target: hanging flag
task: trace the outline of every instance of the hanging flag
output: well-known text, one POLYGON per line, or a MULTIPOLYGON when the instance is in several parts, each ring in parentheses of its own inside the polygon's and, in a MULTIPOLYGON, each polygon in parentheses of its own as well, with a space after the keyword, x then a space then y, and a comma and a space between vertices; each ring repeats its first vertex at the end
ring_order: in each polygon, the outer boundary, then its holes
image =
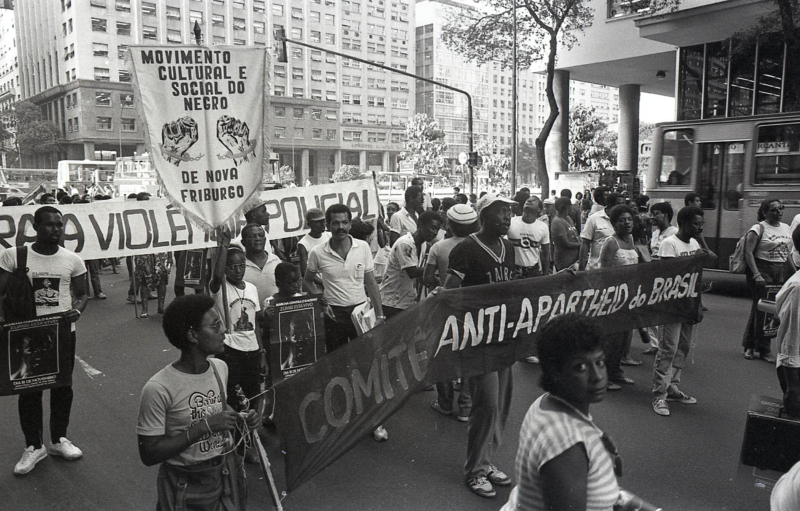
POLYGON ((178 46, 135 46, 130 49, 146 126, 148 149, 165 193, 172 203, 204 229, 211 230, 234 220, 238 214, 255 205, 266 164, 263 157, 267 140, 264 125, 264 111, 268 104, 266 72, 268 57, 265 48, 178 46))

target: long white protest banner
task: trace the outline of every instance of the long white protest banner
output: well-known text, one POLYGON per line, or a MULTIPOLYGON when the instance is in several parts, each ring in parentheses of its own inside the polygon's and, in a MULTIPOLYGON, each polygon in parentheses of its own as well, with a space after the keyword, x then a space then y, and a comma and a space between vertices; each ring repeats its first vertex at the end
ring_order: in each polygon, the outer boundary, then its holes
MULTIPOLYGON (((176 208, 171 208, 166 198, 148 201, 103 201, 86 204, 56 206, 62 213, 65 226, 64 246, 86 260, 170 251, 195 249, 216 246, 215 235, 205 233, 176 208)), ((311 208, 325 209, 333 204, 342 203, 349 206, 354 217, 367 221, 374 220, 378 213, 378 198, 373 180, 360 180, 313 186, 281 189, 262 192, 260 196, 270 214, 270 239, 277 239, 302 235, 308 232, 304 221, 306 211, 311 208)), ((33 214, 41 205, 0 208, 0 247, 5 248, 31 243, 37 238, 33 226, 33 214)), ((246 224, 242 219, 237 222, 236 233, 246 224)))

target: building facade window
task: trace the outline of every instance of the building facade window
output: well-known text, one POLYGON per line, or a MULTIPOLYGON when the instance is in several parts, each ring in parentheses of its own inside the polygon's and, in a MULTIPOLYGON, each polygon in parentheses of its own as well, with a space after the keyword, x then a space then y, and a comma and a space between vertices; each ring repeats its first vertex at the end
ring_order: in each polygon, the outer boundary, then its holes
POLYGON ((121 131, 126 132, 136 132, 136 118, 121 118, 120 123, 121 131))
POLYGON ((102 43, 93 43, 93 55, 100 57, 107 57, 109 53, 108 44, 102 43))
POLYGON ((142 25, 142 39, 149 39, 158 40, 158 27, 151 27, 146 25, 142 25))
POLYGON ((107 20, 99 18, 91 18, 91 24, 93 32, 107 32, 107 20))
POLYGON ((134 108, 134 95, 130 93, 120 93, 119 96, 120 103, 122 108, 134 108))
POLYGON ((112 119, 111 117, 99 116, 96 119, 96 129, 99 131, 113 131, 112 119))
POLYGON ((110 70, 107 68, 102 68, 94 67, 94 81, 110 81, 110 70))
POLYGON ((142 2, 141 9, 142 15, 147 16, 156 16, 157 12, 156 5, 155 3, 147 2, 142 2))
POLYGON ((127 22, 123 22, 117 21, 116 24, 117 35, 127 36, 131 36, 131 23, 127 22))
POLYGON ((111 97, 111 93, 103 91, 95 91, 95 105, 102 107, 112 107, 111 97))

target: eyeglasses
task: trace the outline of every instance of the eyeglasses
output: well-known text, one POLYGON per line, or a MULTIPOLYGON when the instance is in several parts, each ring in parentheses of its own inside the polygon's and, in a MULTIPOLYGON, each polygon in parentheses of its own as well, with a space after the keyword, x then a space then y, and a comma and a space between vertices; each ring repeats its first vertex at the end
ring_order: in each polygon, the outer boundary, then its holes
MULTIPOLYGON (((215 331, 219 331, 224 328, 224 325, 221 319, 216 319, 213 324, 207 325, 200 325, 199 328, 210 328, 214 330, 215 331)), ((190 328, 194 329, 193 327, 190 328)))
POLYGON ((240 263, 242 264, 226 265, 227 270, 228 269, 237 270, 245 269, 246 267, 246 263, 240 263))
POLYGON ((782 205, 776 208, 770 208, 768 211, 768 212, 773 213, 781 212, 785 210, 785 206, 782 205))

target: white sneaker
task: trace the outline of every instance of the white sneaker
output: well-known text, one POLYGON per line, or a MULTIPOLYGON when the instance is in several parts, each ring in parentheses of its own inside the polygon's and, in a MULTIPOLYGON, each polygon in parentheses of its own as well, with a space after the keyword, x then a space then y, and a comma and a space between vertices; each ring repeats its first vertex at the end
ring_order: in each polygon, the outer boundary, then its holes
POLYGON ((44 446, 43 446, 36 450, 33 446, 29 446, 24 450, 21 460, 15 465, 14 474, 19 475, 23 475, 29 473, 36 465, 39 461, 47 457, 47 452, 44 446))
POLYGON ((76 460, 82 457, 83 452, 70 441, 64 437, 61 437, 59 443, 55 444, 51 444, 48 450, 50 454, 62 457, 67 460, 76 460))
POLYGON ((381 425, 376 428, 373 432, 373 437, 375 441, 382 442, 388 440, 388 433, 385 428, 381 425))

